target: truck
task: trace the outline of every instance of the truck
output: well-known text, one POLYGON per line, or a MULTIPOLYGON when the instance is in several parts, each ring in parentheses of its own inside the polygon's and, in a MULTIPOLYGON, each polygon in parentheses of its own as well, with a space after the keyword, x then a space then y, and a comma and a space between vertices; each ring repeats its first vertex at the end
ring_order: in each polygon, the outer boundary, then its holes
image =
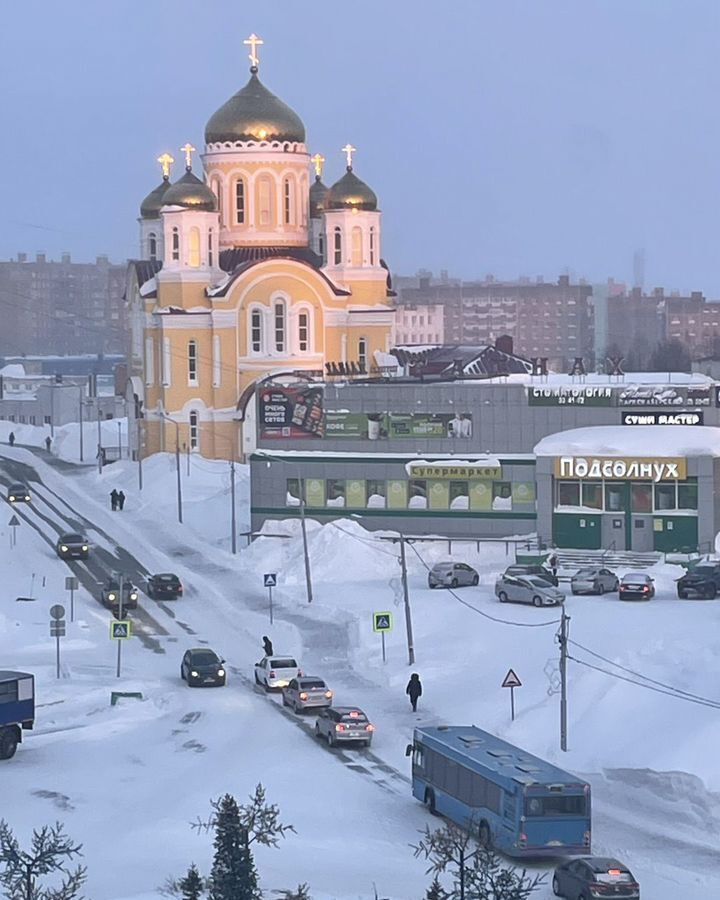
POLYGON ((35 699, 34 676, 28 673, 0 669, 0 760, 13 758, 18 745, 22 740, 22 731, 33 729, 35 716, 35 699))

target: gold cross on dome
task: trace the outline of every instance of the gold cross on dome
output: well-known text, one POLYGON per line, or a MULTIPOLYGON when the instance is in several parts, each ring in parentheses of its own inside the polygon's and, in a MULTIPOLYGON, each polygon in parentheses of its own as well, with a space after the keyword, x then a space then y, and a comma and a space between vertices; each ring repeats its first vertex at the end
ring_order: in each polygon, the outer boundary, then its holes
POLYGON ((257 54, 257 47, 263 45, 264 41, 258 37, 255 33, 252 33, 248 39, 244 40, 243 43, 251 48, 249 56, 249 59, 253 68, 257 68, 259 64, 259 58, 257 54))
POLYGON ((319 179, 322 175, 323 165, 325 161, 325 157, 318 153, 311 157, 311 162, 313 163, 316 175, 319 179))
POLYGON ((185 142, 187 143, 179 149, 185 154, 186 168, 191 169, 192 167, 192 153, 195 152, 195 148, 189 142, 185 142))
POLYGON ((353 153, 356 152, 356 148, 348 143, 342 148, 342 152, 346 153, 347 164, 348 168, 352 168, 353 157, 353 153))
POLYGON ((164 178, 169 178, 170 174, 170 169, 171 165, 175 162, 174 158, 168 153, 165 153, 157 158, 157 162, 161 165, 164 178))

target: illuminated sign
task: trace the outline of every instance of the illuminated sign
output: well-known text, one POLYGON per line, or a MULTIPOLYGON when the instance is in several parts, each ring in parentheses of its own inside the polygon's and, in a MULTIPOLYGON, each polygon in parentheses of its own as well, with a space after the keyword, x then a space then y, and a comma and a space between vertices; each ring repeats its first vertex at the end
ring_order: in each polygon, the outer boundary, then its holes
POLYGON ((655 482, 686 479, 687 471, 686 460, 682 458, 634 458, 612 457, 572 457, 564 456, 555 458, 555 477, 561 479, 645 480, 655 482))
POLYGON ((657 411, 638 413, 622 412, 622 425, 704 425, 703 410, 690 412, 657 412, 657 411))

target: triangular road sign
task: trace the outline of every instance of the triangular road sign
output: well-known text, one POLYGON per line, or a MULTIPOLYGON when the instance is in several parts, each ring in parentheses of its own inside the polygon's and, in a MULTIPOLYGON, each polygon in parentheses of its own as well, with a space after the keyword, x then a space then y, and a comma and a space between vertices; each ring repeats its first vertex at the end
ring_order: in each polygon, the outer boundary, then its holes
POLYGON ((20 521, 17 516, 13 514, 8 524, 10 528, 11 527, 16 527, 20 525, 20 521))
POLYGON ((507 688, 513 688, 522 686, 522 683, 519 678, 513 670, 509 669, 502 683, 502 687, 507 688))
POLYGON ((273 587, 277 585, 277 573, 268 573, 264 575, 264 587, 273 587))

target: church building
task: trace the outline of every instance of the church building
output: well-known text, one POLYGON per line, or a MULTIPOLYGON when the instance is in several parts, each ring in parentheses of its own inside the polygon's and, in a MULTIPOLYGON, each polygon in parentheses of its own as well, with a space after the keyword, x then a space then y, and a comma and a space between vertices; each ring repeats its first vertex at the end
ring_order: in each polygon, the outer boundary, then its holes
POLYGON ((259 37, 249 37, 250 80, 207 120, 200 177, 193 170, 193 146, 182 146, 186 170, 177 180, 171 181, 172 156, 161 155, 162 181, 142 202, 140 212, 140 258, 129 263, 126 295, 131 326, 129 384, 138 414, 135 446, 143 456, 181 446, 211 458, 237 459, 253 448, 255 396, 259 384, 269 379, 319 380, 330 369, 362 374, 370 370, 379 354, 389 351, 395 304, 388 271, 382 258, 381 217, 375 192, 354 173, 353 146, 344 146, 346 172, 328 189, 322 182, 323 156, 309 156, 304 125, 298 115, 264 86, 259 77, 259 37))

